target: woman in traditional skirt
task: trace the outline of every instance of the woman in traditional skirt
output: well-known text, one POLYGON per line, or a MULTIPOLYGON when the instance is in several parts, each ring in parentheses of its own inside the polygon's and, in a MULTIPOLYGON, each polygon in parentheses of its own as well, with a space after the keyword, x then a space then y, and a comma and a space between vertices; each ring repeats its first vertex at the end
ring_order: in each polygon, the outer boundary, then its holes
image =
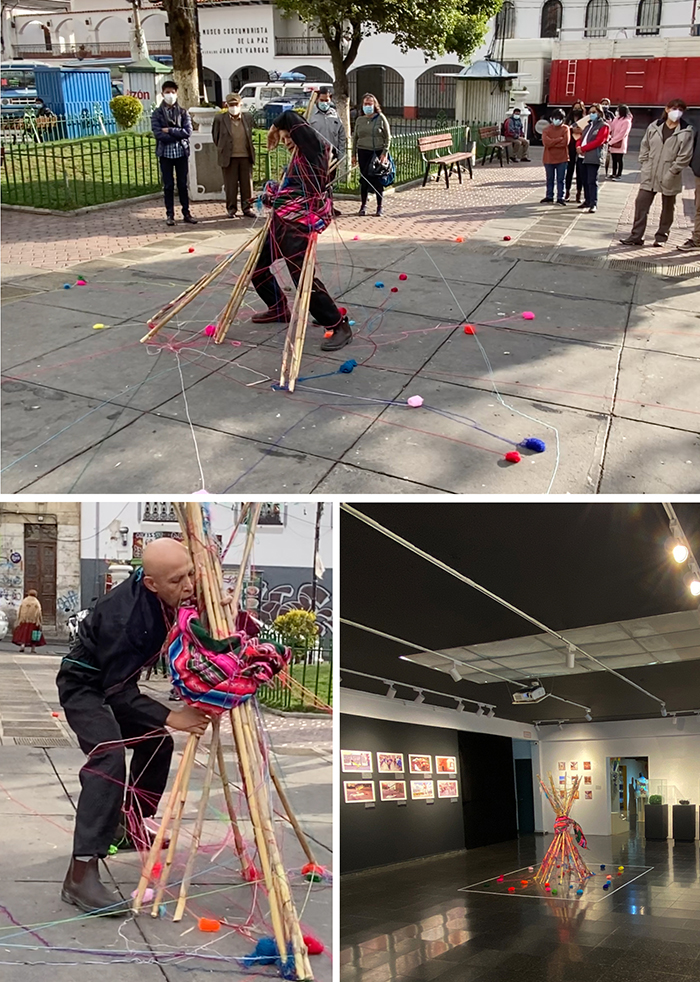
POLYGON ((20 652, 24 652, 26 644, 30 645, 31 653, 35 653, 36 646, 42 646, 46 644, 42 630, 42 608, 37 596, 37 591, 31 589, 20 605, 13 633, 12 642, 20 647, 20 652))

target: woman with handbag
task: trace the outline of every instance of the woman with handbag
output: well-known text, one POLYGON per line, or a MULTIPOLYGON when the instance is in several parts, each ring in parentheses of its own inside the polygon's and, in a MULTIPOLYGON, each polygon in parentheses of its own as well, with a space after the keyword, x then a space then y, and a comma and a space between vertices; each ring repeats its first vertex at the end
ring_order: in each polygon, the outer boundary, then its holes
POLYGON ((378 101, 372 93, 366 93, 362 101, 362 114, 356 119, 353 137, 353 165, 359 164, 360 176, 361 204, 359 215, 365 216, 368 193, 373 190, 377 199, 376 217, 382 216, 384 179, 390 172, 391 164, 389 153, 391 134, 388 121, 382 112, 378 101))
POLYGON ((28 591, 27 595, 20 604, 12 638, 13 643, 19 646, 21 652, 25 652, 25 646, 29 643, 31 653, 35 653, 36 646, 44 646, 46 642, 43 636, 42 627, 42 609, 38 598, 37 591, 32 589, 28 591))

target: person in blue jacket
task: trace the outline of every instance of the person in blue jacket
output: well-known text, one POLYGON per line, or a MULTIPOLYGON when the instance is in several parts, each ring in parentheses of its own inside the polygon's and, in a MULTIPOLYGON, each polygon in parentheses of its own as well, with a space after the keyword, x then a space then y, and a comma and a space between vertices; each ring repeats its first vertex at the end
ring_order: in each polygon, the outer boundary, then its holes
POLYGON ((191 224, 198 224, 190 212, 188 188, 188 173, 190 148, 189 139, 192 133, 192 122, 189 114, 177 101, 178 85, 170 80, 163 83, 162 90, 163 100, 152 114, 151 123, 153 133, 156 139, 156 154, 159 159, 163 183, 167 226, 174 226, 174 187, 177 180, 178 193, 184 222, 191 224))

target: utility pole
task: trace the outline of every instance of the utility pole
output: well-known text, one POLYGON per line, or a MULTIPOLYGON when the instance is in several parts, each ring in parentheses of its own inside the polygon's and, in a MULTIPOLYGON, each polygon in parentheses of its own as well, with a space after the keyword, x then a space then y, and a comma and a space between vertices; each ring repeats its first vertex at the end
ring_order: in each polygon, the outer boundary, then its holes
POLYGON ((323 502, 317 502, 315 529, 314 550, 313 557, 312 580, 311 609, 315 614, 317 601, 317 566, 320 538, 321 519, 323 512, 323 502))

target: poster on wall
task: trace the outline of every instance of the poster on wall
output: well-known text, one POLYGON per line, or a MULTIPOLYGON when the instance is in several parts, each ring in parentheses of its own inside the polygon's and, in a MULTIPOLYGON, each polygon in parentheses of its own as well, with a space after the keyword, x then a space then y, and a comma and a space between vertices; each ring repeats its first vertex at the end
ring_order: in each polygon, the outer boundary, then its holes
POLYGON ((454 798, 458 797, 458 782, 455 780, 440 780, 437 782, 438 790, 438 798, 454 798))
POLYGON ((585 775, 584 778, 584 784, 587 785, 591 785, 592 783, 592 776, 590 775, 585 775))
POLYGON ((456 773, 457 771, 456 758, 452 756, 436 756, 435 760, 436 762, 436 773, 456 773))
POLYGON ((403 800, 407 800, 406 781, 380 781, 380 797, 381 801, 403 800))
POLYGON ((377 751, 377 770, 383 773, 404 772, 404 755, 400 753, 395 753, 381 752, 377 751))
POLYGON ((579 799, 580 795, 579 791, 576 791, 574 795, 574 799, 576 800, 579 799))
POLYGON ((432 773, 432 757, 429 755, 415 755, 409 754, 409 767, 411 773, 432 773))
POLYGON ((411 780, 411 794, 413 799, 427 799, 434 798, 434 782, 431 780, 411 780))
POLYGON ((586 770, 590 771, 591 769, 591 762, 589 761, 584 761, 583 766, 584 770, 586 770))
POLYGON ((368 751, 341 750, 342 772, 373 772, 372 759, 372 753, 368 751))
POLYGON ((578 771, 579 769, 578 761, 571 761, 570 765, 570 769, 573 771, 578 771))
POLYGON ((565 787, 566 783, 566 775, 559 775, 559 782, 560 786, 565 787))
POLYGON ((354 782, 346 781, 344 784, 344 794, 346 803, 371 802, 375 802, 375 790, 373 781, 364 781, 354 782))
POLYGON ((585 790, 584 794, 585 800, 592 800, 593 796, 593 791, 591 790, 585 790))
POLYGON ((558 768, 561 772, 566 770, 566 762, 564 761, 559 761, 558 764, 558 768))

